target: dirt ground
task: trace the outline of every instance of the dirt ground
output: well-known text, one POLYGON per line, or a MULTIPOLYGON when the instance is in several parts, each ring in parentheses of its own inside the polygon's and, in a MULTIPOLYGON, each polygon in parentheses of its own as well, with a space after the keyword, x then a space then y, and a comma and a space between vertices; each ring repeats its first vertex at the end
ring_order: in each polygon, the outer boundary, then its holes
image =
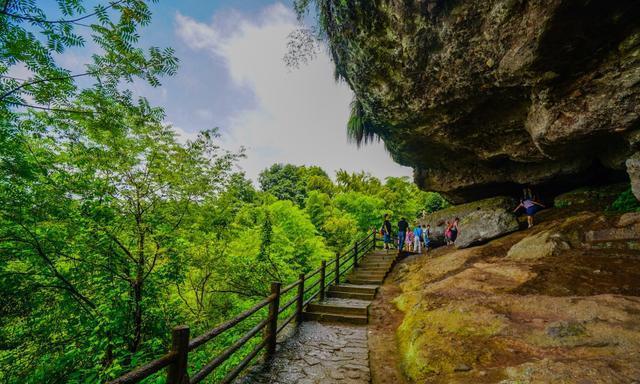
POLYGON ((377 384, 403 384, 407 382, 400 368, 398 346, 395 332, 401 323, 404 316, 393 302, 402 292, 397 282, 397 273, 392 272, 379 289, 375 299, 371 304, 368 331, 369 354, 372 383, 377 384))
POLYGON ((596 212, 586 212, 575 208, 551 209, 538 216, 539 222, 534 228, 517 232, 474 248, 459 250, 449 247, 437 249, 427 256, 413 256, 399 262, 385 282, 371 308, 369 341, 372 383, 640 383, 640 249, 636 240, 589 243, 587 232, 614 229, 621 216, 596 212))

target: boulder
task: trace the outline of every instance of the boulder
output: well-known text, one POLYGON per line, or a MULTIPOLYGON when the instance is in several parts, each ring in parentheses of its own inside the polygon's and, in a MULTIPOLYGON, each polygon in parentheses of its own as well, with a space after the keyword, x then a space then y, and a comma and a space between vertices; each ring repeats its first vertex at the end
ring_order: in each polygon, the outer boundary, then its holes
POLYGON ((557 255, 562 251, 570 248, 570 246, 567 242, 563 240, 562 235, 559 233, 548 231, 542 231, 542 232, 526 237, 511 247, 507 254, 507 258, 516 261, 530 261, 537 260, 552 256, 557 255))
POLYGON ((640 152, 636 152, 631 158, 629 158, 626 162, 627 171, 631 180, 631 185, 632 191, 636 198, 640 201, 640 152))
POLYGON ((454 245, 458 248, 466 248, 470 246, 483 243, 487 241, 518 230, 519 224, 514 214, 502 208, 496 209, 482 209, 471 213, 462 218, 459 223, 459 233, 454 245))
POLYGON ((622 193, 629 188, 629 184, 625 182, 626 183, 620 183, 602 186, 594 186, 584 187, 564 193, 555 197, 554 200, 554 205, 559 208, 571 206, 575 207, 577 206, 584 207, 586 209, 593 209, 594 207, 605 208, 611 205, 619 196, 622 193))
POLYGON ((367 133, 379 135, 396 161, 413 168, 416 182, 422 189, 442 192, 453 203, 462 203, 500 194, 517 193, 520 185, 529 184, 545 195, 555 195, 593 181, 626 179, 625 166, 640 130, 640 3, 636 0, 560 0, 538 1, 504 0, 408 0, 371 2, 326 1, 327 5, 319 8, 328 22, 329 45, 337 73, 354 91, 357 109, 367 122, 367 133))
POLYGON ((622 242, 633 242, 636 244, 640 244, 640 223, 622 228, 610 228, 585 232, 585 240, 590 243, 599 243, 622 242))
POLYGON ((640 224, 640 212, 629 212, 631 213, 626 213, 622 215, 620 217, 616 226, 619 227, 625 227, 630 226, 637 223, 640 224))
POLYGON ((458 205, 425 215, 420 220, 421 224, 431 224, 431 240, 437 243, 444 243, 444 234, 446 222, 459 218, 459 234, 455 244, 459 248, 463 248, 486 241, 517 230, 519 226, 516 216, 511 212, 517 205, 517 200, 507 197, 497 197, 464 204, 458 205))

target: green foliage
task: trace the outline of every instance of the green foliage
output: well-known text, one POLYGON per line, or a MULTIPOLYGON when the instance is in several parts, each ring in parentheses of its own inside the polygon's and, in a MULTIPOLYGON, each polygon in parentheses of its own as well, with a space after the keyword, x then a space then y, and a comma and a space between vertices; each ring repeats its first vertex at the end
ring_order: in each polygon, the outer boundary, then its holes
POLYGON ((418 204, 425 209, 427 213, 434 212, 451 206, 449 202, 444 199, 440 194, 433 192, 428 192, 421 194, 423 200, 418 204))
POLYGON ((347 123, 347 136, 350 141, 356 143, 358 147, 373 141, 377 137, 374 123, 367 115, 361 102, 360 103, 356 97, 351 103, 351 110, 348 122, 347 123))
MULTIPOLYGON (((138 49, 139 27, 149 23, 151 16, 147 1, 135 0, 116 1, 85 8, 83 0, 57 0, 63 19, 53 23, 34 0, 11 0, 0 13, 0 259, 0 383, 66 382, 71 383, 103 382, 167 352, 170 328, 181 323, 189 324, 195 336, 249 308, 267 295, 270 281, 290 282, 353 243, 354 239, 380 224, 382 213, 415 217, 422 209, 435 209, 439 203, 404 179, 390 179, 385 183, 365 173, 338 172, 335 184, 322 168, 276 164, 260 175, 261 192, 242 174, 233 171, 242 153, 232 153, 220 148, 217 130, 202 131, 192 142, 178 143, 175 131, 163 123, 165 112, 133 97, 126 84, 141 79, 156 87, 162 76, 174 74, 178 64, 171 48, 138 49), (82 47, 88 35, 74 30, 86 24, 97 49, 84 73, 72 73, 56 63, 57 54, 70 47, 82 47), (12 79, 5 75, 19 64, 32 71, 29 79, 12 79), (77 87, 76 78, 91 77, 86 88, 77 87)), ((263 318, 262 312, 189 355, 192 368, 196 370, 263 318)), ((211 376, 215 382, 244 356, 238 352, 211 376)), ((159 374, 144 382, 164 382, 159 374)), ((243 351, 255 344, 255 339, 243 351)))
POLYGON ((266 169, 260 173, 258 181, 262 190, 269 193, 282 200, 290 200, 299 205, 302 204, 306 196, 305 181, 300 168, 290 164, 273 164, 270 168, 266 169))
POLYGON ((334 203, 338 209, 348 213, 356 220, 356 224, 358 229, 361 233, 365 233, 372 229, 380 226, 382 217, 385 211, 385 200, 376 196, 370 196, 360 192, 345 192, 334 198, 334 203))
POLYGON ((615 212, 640 212, 640 202, 636 198, 631 189, 629 189, 620 194, 616 200, 610 206, 609 210, 615 212))

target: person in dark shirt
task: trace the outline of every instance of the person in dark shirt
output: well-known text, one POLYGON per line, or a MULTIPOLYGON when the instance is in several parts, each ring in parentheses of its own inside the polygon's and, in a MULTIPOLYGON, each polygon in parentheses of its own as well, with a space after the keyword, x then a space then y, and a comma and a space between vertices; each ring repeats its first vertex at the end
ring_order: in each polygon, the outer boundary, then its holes
POLYGON ((384 243, 384 249, 387 250, 391 248, 391 235, 392 227, 391 223, 388 218, 388 214, 384 214, 384 221, 381 230, 383 235, 384 243))
POLYGON ((401 251, 404 247, 406 232, 409 226, 409 225, 405 218, 403 217, 398 223, 398 239, 399 243, 398 250, 401 251))

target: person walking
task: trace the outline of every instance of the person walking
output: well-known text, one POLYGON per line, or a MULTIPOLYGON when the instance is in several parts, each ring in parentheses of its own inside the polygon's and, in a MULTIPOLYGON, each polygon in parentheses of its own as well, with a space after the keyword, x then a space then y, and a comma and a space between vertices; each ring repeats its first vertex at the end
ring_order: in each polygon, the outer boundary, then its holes
POLYGON ((413 252, 422 253, 423 231, 421 226, 420 225, 416 225, 413 232, 414 236, 413 248, 413 252))
POLYGON ((450 232, 450 238, 451 244, 454 244, 457 238, 459 231, 458 224, 459 226, 459 219, 457 216, 452 223, 451 225, 450 232))
POLYGON ((388 214, 384 214, 384 219, 383 224, 381 229, 383 236, 384 245, 384 249, 388 251, 391 247, 391 235, 392 227, 391 223, 388 218, 388 214))
POLYGON ((408 229, 409 225, 405 218, 403 216, 400 221, 398 223, 398 251, 401 252, 404 248, 407 229, 408 229))
POLYGON ((425 252, 428 253, 430 249, 430 224, 427 224, 426 227, 423 224, 423 239, 425 252))
POLYGON ((520 208, 524 208, 525 212, 527 216, 528 228, 531 228, 534 224, 534 215, 541 209, 546 207, 544 205, 535 201, 533 197, 529 198, 522 199, 518 206, 514 209, 514 213, 518 211, 520 208))

